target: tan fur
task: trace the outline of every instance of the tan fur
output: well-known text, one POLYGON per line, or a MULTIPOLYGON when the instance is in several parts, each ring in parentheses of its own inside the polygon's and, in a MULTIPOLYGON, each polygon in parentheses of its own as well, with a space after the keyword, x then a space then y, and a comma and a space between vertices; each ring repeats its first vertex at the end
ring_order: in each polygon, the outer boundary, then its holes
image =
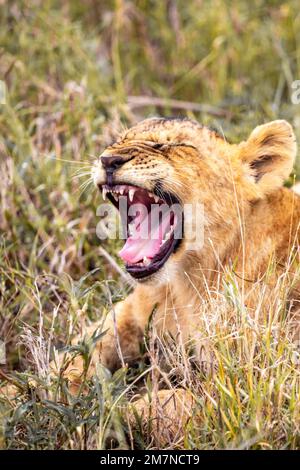
MULTIPOLYGON (((159 178, 163 190, 175 193, 182 204, 204 204, 204 245, 191 246, 191 241, 184 239, 176 252, 171 255, 162 269, 145 282, 138 284, 132 293, 108 315, 104 327, 108 331, 94 355, 94 363, 99 361, 113 370, 121 364, 117 344, 121 349, 124 362, 129 363, 139 357, 139 346, 154 308, 153 322, 160 336, 167 332, 187 343, 191 338, 197 339, 197 326, 204 313, 201 309, 209 292, 217 291, 222 283, 222 276, 232 268, 240 280, 240 288, 244 290, 244 300, 250 310, 256 306, 255 291, 250 293, 254 282, 264 277, 271 261, 275 261, 274 282, 285 268, 290 251, 294 247, 297 253, 299 241, 298 226, 300 219, 300 198, 292 191, 283 187, 283 183, 292 170, 296 152, 296 142, 291 126, 285 121, 279 120, 257 127, 246 141, 232 145, 214 132, 191 120, 178 120, 150 119, 142 122, 125 133, 119 141, 104 151, 103 156, 119 155, 126 161, 114 174, 114 182, 141 186, 151 191, 159 178), (153 149, 153 142, 163 145, 153 149), (117 332, 114 326, 114 315, 117 332)), ((105 173, 100 160, 93 167, 93 177, 97 185, 105 184, 105 173)), ((193 220, 185 219, 185 231, 191 228, 193 220)), ((80 376, 80 366, 76 370, 80 376)))

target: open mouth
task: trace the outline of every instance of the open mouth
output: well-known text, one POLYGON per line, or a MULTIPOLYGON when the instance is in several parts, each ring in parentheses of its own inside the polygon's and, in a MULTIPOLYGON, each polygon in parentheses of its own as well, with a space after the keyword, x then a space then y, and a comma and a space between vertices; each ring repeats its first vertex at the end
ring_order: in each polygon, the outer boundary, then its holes
POLYGON ((119 211, 120 214, 126 241, 119 254, 125 263, 126 269, 135 279, 142 279, 148 277, 158 271, 165 263, 169 257, 178 247, 181 241, 183 225, 183 216, 179 201, 173 194, 164 192, 157 187, 153 193, 148 191, 144 188, 125 184, 116 184, 111 186, 105 185, 99 186, 105 201, 106 196, 119 211))

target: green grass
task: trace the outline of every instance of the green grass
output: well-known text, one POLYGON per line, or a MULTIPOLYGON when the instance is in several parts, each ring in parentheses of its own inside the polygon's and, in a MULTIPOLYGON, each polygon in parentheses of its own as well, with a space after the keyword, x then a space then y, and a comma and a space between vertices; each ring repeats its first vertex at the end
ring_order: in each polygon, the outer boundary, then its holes
MULTIPOLYGON (((217 358, 218 367, 211 376, 189 366, 185 368, 184 354, 167 354, 167 372, 162 372, 151 354, 132 370, 121 370, 112 375, 100 368, 85 392, 77 397, 70 395, 67 384, 62 378, 49 382, 48 365, 54 348, 70 345, 73 337, 109 308, 110 294, 114 301, 123 298, 129 290, 118 272, 99 250, 100 242, 96 235, 96 208, 100 200, 93 188, 84 186, 91 162, 122 128, 151 115, 178 115, 192 117, 223 132, 232 142, 245 138, 255 125, 277 118, 287 118, 300 138, 300 105, 293 105, 290 98, 292 81, 300 78, 300 17, 298 1, 183 1, 70 1, 0 2, 0 79, 7 84, 7 102, 0 106, 0 336, 7 343, 7 363, 0 371, 5 376, 12 376, 21 391, 16 399, 0 399, 0 448, 63 449, 126 447, 213 448, 300 449, 299 371, 292 346, 284 333, 285 325, 279 324, 280 335, 276 336, 272 324, 255 327, 240 314, 238 296, 232 280, 221 295, 223 307, 218 307, 218 322, 211 318, 210 333, 203 329, 217 358), (170 378, 172 388, 181 383, 196 396, 195 418, 191 420, 182 439, 162 444, 155 432, 132 430, 127 418, 128 401, 144 386, 149 390, 166 381, 165 374, 170 378), (159 97, 162 105, 137 106, 136 96, 159 97), (233 295, 236 318, 229 320, 226 305, 232 305, 233 295), (170 100, 184 100, 183 109, 173 109, 170 100), (194 104, 210 105, 200 113, 194 104)), ((87 337, 81 349, 87 363, 94 343, 87 337)), ((113 256, 117 250, 116 242, 105 242, 100 246, 113 256)), ((282 308, 279 301, 273 315, 282 308)), ((300 176, 299 163, 294 170, 300 176)))

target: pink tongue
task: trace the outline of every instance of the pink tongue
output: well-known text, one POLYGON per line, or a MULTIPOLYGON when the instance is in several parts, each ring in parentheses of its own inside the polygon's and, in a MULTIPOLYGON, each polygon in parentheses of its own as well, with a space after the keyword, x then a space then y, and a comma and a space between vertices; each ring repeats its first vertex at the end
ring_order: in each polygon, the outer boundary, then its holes
MULTIPOLYGON (((159 226, 155 227, 151 230, 150 223, 150 212, 141 223, 141 230, 136 229, 136 233, 129 237, 128 238, 125 244, 119 253, 119 255, 125 262, 132 263, 136 263, 143 260, 146 257, 151 259, 158 253, 165 233, 170 226, 170 213, 168 212, 163 217, 163 219, 159 226)), ((138 227, 138 222, 137 217, 134 221, 136 227, 138 227)))

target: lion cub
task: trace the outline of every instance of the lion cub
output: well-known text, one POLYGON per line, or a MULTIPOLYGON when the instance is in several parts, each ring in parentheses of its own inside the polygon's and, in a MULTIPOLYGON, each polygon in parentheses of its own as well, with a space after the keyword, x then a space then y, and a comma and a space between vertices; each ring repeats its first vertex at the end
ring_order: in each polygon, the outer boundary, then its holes
MULTIPOLYGON (((129 130, 115 143, 106 149, 91 170, 96 187, 120 210, 121 200, 125 201, 127 209, 120 214, 128 235, 120 254, 127 271, 136 282, 133 292, 123 301, 117 304, 107 316, 103 329, 108 330, 93 355, 93 365, 99 361, 112 370, 138 359, 140 352, 140 346, 151 315, 158 335, 168 334, 186 344, 193 339, 197 342, 197 326, 204 314, 201 308, 208 296, 220 289, 222 278, 230 270, 234 270, 248 310, 255 309, 257 302, 253 283, 263 279, 272 262, 276 264, 271 276, 274 281, 288 269, 290 273, 291 287, 294 282, 294 266, 298 259, 300 208, 300 198, 291 190, 283 187, 284 180, 291 174, 297 150, 295 137, 291 127, 285 120, 278 120, 256 127, 247 140, 237 144, 231 144, 212 130, 188 119, 172 119, 152 118, 144 121, 129 130), (163 207, 162 216, 153 221, 156 210, 163 207), (147 208, 144 213, 130 210, 137 207, 147 208)), ((290 290, 289 311, 297 311, 298 292, 294 284, 290 290)), ((75 384, 82 370, 81 359, 75 359, 70 376, 75 384)), ((292 315, 293 329, 297 332, 297 315, 292 315)), ((271 305, 273 293, 270 286, 269 300, 271 305)), ((261 307, 261 311, 269 311, 266 305, 261 307)))

